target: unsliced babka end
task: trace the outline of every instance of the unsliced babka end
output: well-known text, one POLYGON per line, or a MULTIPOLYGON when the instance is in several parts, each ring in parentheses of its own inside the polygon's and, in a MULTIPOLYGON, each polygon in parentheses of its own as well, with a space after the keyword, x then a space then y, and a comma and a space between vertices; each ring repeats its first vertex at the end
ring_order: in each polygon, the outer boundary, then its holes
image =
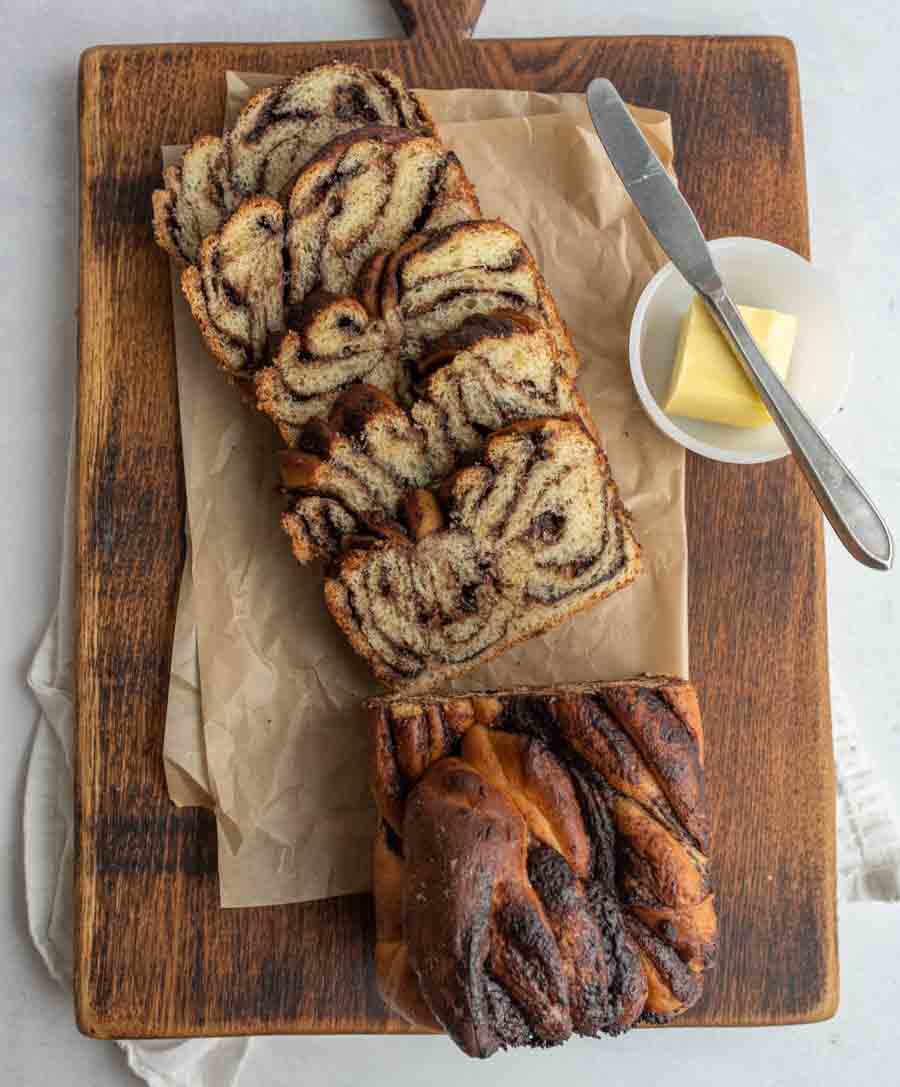
POLYGON ((706 825, 701 753, 702 730, 696 698, 688 682, 663 675, 615 681, 371 699, 367 704, 371 743, 370 775, 381 825, 375 848, 375 930, 379 983, 386 1000, 412 1022, 419 1021, 418 996, 467 1054, 484 1057, 500 1045, 543 1045, 563 1014, 564 1025, 580 1036, 618 1035, 639 1022, 666 1023, 697 1002, 718 946, 715 892, 707 839, 698 840, 695 827, 706 825), (530 995, 517 982, 523 971, 504 978, 504 933, 516 934, 530 974, 541 979, 530 995), (548 940, 534 916, 526 926, 528 891, 535 892, 552 930, 548 940), (511 882, 521 889, 514 912, 503 908, 511 882), (547 1004, 560 959, 564 965, 564 982, 547 1004), (524 1019, 524 1031, 508 1029, 524 1019))

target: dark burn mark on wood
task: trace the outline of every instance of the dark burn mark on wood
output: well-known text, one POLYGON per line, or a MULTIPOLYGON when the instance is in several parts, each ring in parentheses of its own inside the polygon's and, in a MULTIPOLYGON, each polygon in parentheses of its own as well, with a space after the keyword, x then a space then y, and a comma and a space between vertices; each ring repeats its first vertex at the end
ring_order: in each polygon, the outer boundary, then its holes
POLYGON ((789 154, 794 136, 790 107, 790 95, 791 85, 788 71, 781 60, 753 49, 749 56, 749 80, 750 116, 753 133, 768 143, 773 151, 785 160, 789 154))
MULTIPOLYGON (((99 456, 91 521, 92 542, 104 576, 121 576, 126 592, 128 577, 134 579, 135 589, 156 565, 168 565, 170 555, 178 564, 181 560, 183 540, 180 519, 178 536, 171 536, 171 509, 163 502, 158 480, 179 471, 177 449, 136 444, 125 446, 119 433, 124 409, 120 395, 113 405, 107 438, 99 456), (164 538, 166 551, 159 549, 164 538)), ((178 502, 178 513, 183 510, 183 501, 178 502)))
POLYGON ((134 246, 136 242, 148 240, 152 235, 152 193, 160 184, 160 174, 152 172, 135 177, 101 174, 89 184, 90 222, 92 242, 98 250, 106 251, 116 247, 134 246))
POLYGON ((211 814, 200 809, 179 809, 167 803, 158 805, 156 812, 149 814, 118 814, 98 819, 94 827, 98 874, 109 876, 128 874, 172 874, 178 871, 192 878, 212 877, 217 871, 217 857, 214 822, 211 814))

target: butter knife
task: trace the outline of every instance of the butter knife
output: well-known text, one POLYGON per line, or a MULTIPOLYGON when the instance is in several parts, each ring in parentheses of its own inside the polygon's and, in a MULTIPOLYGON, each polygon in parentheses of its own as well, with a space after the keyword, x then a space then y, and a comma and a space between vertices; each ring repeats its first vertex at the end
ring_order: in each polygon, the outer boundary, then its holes
POLYGON ((725 288, 693 212, 646 141, 610 80, 596 78, 587 87, 587 104, 594 125, 612 163, 644 221, 681 274, 700 295, 788 445, 825 514, 845 548, 860 562, 873 569, 888 570, 892 567, 894 546, 891 532, 863 488, 770 367, 725 288))

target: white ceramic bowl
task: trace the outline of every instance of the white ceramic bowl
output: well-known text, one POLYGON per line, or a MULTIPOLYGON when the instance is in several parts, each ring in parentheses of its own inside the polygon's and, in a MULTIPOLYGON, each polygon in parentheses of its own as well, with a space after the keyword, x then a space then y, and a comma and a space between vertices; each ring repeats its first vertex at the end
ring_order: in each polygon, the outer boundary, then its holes
MULTIPOLYGON (((709 245, 726 287, 737 304, 780 310, 798 316, 798 332, 787 380, 788 388, 818 426, 832 416, 844 400, 850 381, 851 357, 849 338, 841 316, 838 290, 832 278, 790 250, 761 239, 739 237, 714 240, 709 245)), ((629 347, 632 378, 643 407, 657 427, 676 442, 702 456, 731 463, 750 464, 779 459, 789 452, 774 423, 758 429, 745 429, 669 415, 663 411, 675 357, 680 324, 695 293, 670 262, 658 272, 643 291, 632 319, 629 347)))

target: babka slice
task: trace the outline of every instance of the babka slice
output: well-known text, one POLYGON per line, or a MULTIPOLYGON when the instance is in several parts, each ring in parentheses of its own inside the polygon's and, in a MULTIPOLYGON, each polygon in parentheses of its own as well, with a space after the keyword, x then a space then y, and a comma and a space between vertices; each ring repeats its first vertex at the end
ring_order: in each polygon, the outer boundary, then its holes
POLYGON ((378 251, 393 251, 413 233, 481 217, 476 195, 455 154, 446 151, 437 139, 386 126, 370 126, 334 139, 322 149, 303 167, 291 192, 286 240, 289 262, 288 304, 295 307, 317 286, 336 293, 350 293, 364 264, 378 251))
POLYGON ((245 379, 267 361, 270 337, 283 330, 283 261, 284 213, 280 204, 273 198, 258 196, 245 201, 219 232, 208 236, 201 247, 198 265, 185 268, 182 274, 182 288, 208 349, 228 375, 235 379, 245 379))
MULTIPOLYGON (((337 560, 324 588, 327 606, 356 651, 368 661, 376 676, 390 686, 412 690, 438 685, 503 652, 512 645, 543 632, 630 583, 640 570, 640 552, 604 453, 576 418, 519 421, 487 438, 480 462, 448 476, 440 490, 440 510, 427 519, 427 534, 354 542, 337 560)), ((424 501, 435 502, 430 492, 415 492, 424 501)))
POLYGON ((185 153, 183 164, 164 171, 164 187, 153 194, 154 230, 158 243, 180 262, 196 263, 203 238, 219 229, 238 204, 247 197, 262 193, 285 200, 297 173, 320 148, 335 137, 367 125, 390 125, 427 135, 433 134, 434 124, 425 106, 393 73, 335 61, 314 68, 260 92, 249 101, 240 114, 232 131, 223 139, 212 136, 200 137, 185 153))
MULTIPOLYGON (((413 391, 415 398, 407 412, 375 389, 352 388, 338 398, 327 428, 319 421, 295 432, 286 422, 286 410, 305 406, 303 402, 268 400, 260 405, 277 420, 283 434, 299 451, 281 454, 282 485, 296 496, 283 521, 299 561, 307 562, 321 554, 320 541, 327 542, 327 554, 336 552, 339 539, 323 529, 317 500, 326 497, 341 506, 344 515, 372 532, 396 518, 400 501, 407 488, 428 486, 441 480, 454 468, 481 449, 485 435, 515 421, 545 415, 579 415, 589 430, 593 425, 571 378, 561 368, 556 344, 549 330, 520 315, 511 312, 468 318, 459 329, 440 340, 422 366, 428 371, 413 391), (380 437, 387 429, 392 437, 388 443, 380 437), (312 525, 314 541, 306 531, 312 525)), ((273 367, 257 377, 257 387, 269 385, 273 367)))
POLYGON ((336 137, 368 125, 393 126, 426 135, 434 134, 434 122, 424 104, 392 71, 370 69, 355 64, 335 61, 309 70, 285 82, 269 87, 251 98, 238 117, 228 139, 233 187, 243 196, 261 192, 285 195, 297 173, 321 147, 336 137))
POLYGON ((201 137, 185 150, 181 165, 171 165, 163 171, 163 188, 155 190, 152 197, 154 235, 156 242, 180 263, 193 264, 198 260, 202 241, 221 227, 238 203, 230 185, 226 142, 220 137, 210 135, 201 137))
POLYGON ((533 318, 513 310, 498 310, 491 313, 467 317, 458 328, 435 341, 418 363, 419 378, 414 387, 410 414, 424 434, 432 478, 439 479, 456 467, 463 458, 479 451, 486 435, 518 420, 541 416, 578 415, 591 433, 595 433, 592 418, 567 371, 554 332, 533 318))
POLYGON ((410 490, 431 482, 422 436, 405 412, 395 401, 374 387, 357 383, 344 392, 335 402, 327 421, 314 418, 300 433, 296 448, 280 453, 282 485, 299 496, 293 510, 287 512, 282 523, 291 538, 297 558, 303 562, 319 556, 316 547, 299 536, 307 515, 302 513, 300 522, 292 515, 313 499, 327 499, 338 505, 352 523, 351 533, 364 529, 378 534, 393 528, 402 537, 403 529, 393 521, 403 500, 410 490))
POLYGON ((556 340, 564 369, 574 375, 579 365, 574 345, 541 274, 522 237, 513 228, 497 219, 458 223, 439 230, 414 235, 386 260, 382 255, 362 273, 357 289, 370 311, 388 321, 401 343, 401 355, 413 366, 442 335, 459 327, 468 316, 504 309, 517 311, 548 327, 556 340))
POLYGON ((371 319, 362 304, 352 298, 335 296, 323 291, 310 295, 292 327, 284 337, 271 365, 260 371, 255 377, 256 405, 275 422, 286 444, 294 445, 303 424, 315 417, 327 415, 339 393, 355 382, 362 382, 394 394, 400 385, 399 354, 384 322, 371 319))
POLYGON ((486 1057, 503 1046, 556 1044, 574 1033, 589 1036, 620 1033, 638 1021, 667 1022, 697 1002, 717 951, 717 923, 709 857, 709 832, 704 800, 703 735, 695 691, 686 681, 669 677, 641 677, 631 680, 540 689, 526 687, 467 695, 371 699, 367 706, 371 732, 371 779, 382 825, 375 848, 376 968, 381 994, 389 1005, 417 1027, 444 1029, 468 1055, 486 1057))

